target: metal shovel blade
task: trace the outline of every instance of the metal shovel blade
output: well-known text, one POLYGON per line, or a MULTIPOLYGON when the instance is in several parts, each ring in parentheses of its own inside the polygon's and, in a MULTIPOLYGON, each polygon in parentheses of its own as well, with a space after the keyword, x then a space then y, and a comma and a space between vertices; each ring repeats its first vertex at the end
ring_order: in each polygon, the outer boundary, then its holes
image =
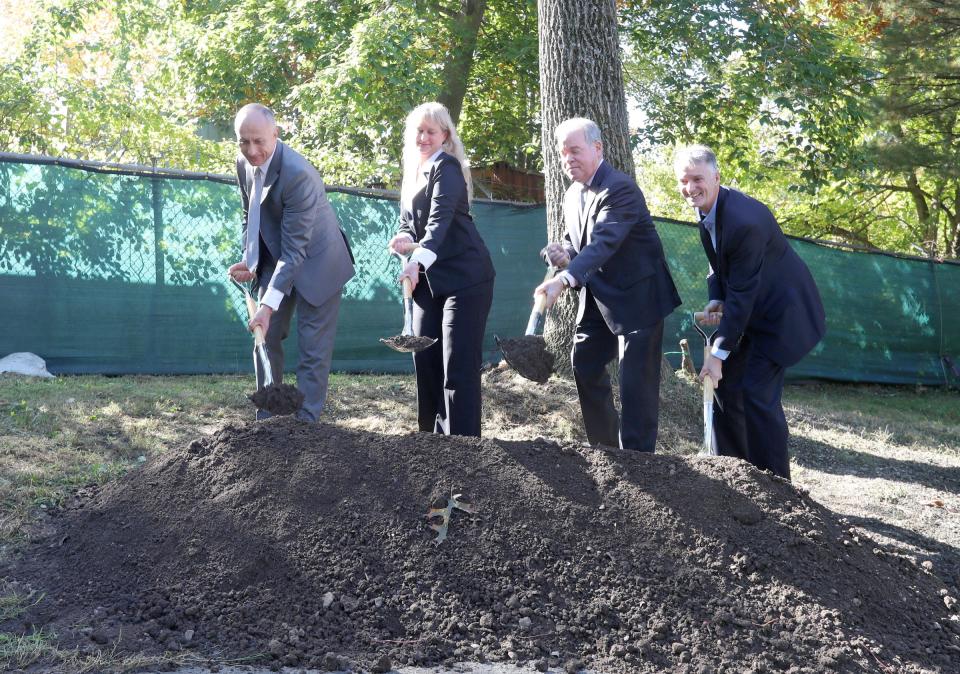
POLYGON ((704 431, 703 449, 700 454, 714 456, 718 455, 716 444, 713 421, 714 403, 714 388, 709 377, 706 377, 704 381, 703 413, 704 431))
POLYGON ((404 324, 401 334, 395 336, 379 339, 383 344, 396 351, 404 353, 419 352, 431 346, 436 342, 438 338, 414 335, 412 324, 413 302, 412 297, 413 293, 412 284, 408 278, 404 278, 402 282, 402 291, 404 315, 404 324))
POLYGON ((553 370, 554 362, 554 355, 547 350, 544 338, 540 335, 524 335, 523 337, 504 339, 495 336, 495 340, 509 366, 523 377, 540 384, 545 383, 549 378, 553 370))
POLYGON ((405 353, 422 351, 436 343, 437 339, 428 337, 401 334, 391 337, 379 339, 382 343, 396 351, 405 353))
MULTIPOLYGON (((495 340, 507 364, 522 377, 541 384, 547 381, 552 373, 555 361, 554 355, 548 351, 542 333, 546 315, 546 296, 542 294, 537 296, 524 335, 519 338, 501 339, 495 335, 495 340)), ((544 282, 553 278, 557 270, 554 266, 549 266, 544 277, 544 282)))

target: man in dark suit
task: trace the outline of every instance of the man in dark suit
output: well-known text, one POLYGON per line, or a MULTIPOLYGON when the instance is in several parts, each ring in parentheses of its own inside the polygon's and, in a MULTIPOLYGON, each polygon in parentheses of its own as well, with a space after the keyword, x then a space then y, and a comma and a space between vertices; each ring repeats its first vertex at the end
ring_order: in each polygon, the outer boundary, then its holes
POLYGON ((701 371, 701 379, 708 375, 718 386, 716 393, 723 409, 715 413, 715 429, 718 449, 721 455, 737 456, 788 480, 790 473, 787 445, 788 430, 781 402, 785 369, 796 363, 818 343, 825 333, 825 315, 819 292, 807 267, 789 244, 768 207, 736 190, 722 187, 715 153, 703 145, 694 145, 677 153, 675 170, 681 195, 699 213, 702 245, 709 261, 707 324, 719 326, 711 352, 701 371))
POLYGON ((534 294, 546 293, 548 308, 567 287, 579 290, 579 304, 571 359, 587 436, 591 443, 654 452, 657 438, 660 368, 662 356, 663 321, 681 302, 665 260, 663 249, 643 196, 635 181, 603 161, 603 147, 599 128, 589 119, 575 118, 561 123, 554 132, 565 174, 573 181, 564 196, 565 235, 563 243, 551 243, 543 250, 550 263, 563 270, 557 277, 538 286, 534 294), (622 414, 618 420, 606 365, 618 356, 622 414))
MULTIPOLYGON (((231 266, 227 272, 239 282, 254 280, 260 306, 250 322, 250 330, 259 325, 265 333, 265 345, 276 384, 281 382, 284 363, 282 341, 287 336, 292 315, 296 309, 299 353, 297 384, 305 398, 297 417, 307 422, 317 422, 325 403, 342 288, 354 273, 353 259, 346 238, 326 197, 324 184, 319 174, 305 158, 279 141, 275 118, 271 110, 259 104, 248 104, 237 113, 235 124, 240 153, 236 166, 244 213, 244 260, 231 266)), ((262 387, 264 374, 254 352, 254 359, 258 388, 262 387)), ((258 411, 258 419, 269 415, 265 411, 258 411)))

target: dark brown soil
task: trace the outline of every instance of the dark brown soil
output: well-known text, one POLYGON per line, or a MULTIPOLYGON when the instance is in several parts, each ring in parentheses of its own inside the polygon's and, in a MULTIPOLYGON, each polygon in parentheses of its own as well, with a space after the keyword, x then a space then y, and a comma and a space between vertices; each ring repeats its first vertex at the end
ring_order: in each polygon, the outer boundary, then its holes
POLYGON ((393 349, 400 352, 419 352, 431 346, 437 341, 435 338, 410 335, 399 335, 380 339, 381 342, 393 349))
POLYGON ((548 380, 553 370, 555 360, 554 355, 547 350, 544 338, 539 335, 526 335, 519 338, 496 339, 498 344, 508 364, 520 375, 537 383, 543 383, 548 380))
POLYGON ((276 417, 256 424, 223 427, 211 438, 197 440, 98 490, 89 490, 51 519, 49 530, 1 573, 21 593, 32 588, 42 600, 17 622, 1 628, 18 634, 41 628, 58 634, 62 645, 135 652, 189 649, 216 659, 256 654, 269 664, 339 668, 349 661, 367 669, 386 655, 395 666, 473 659, 510 660, 573 670, 578 662, 601 672, 957 672, 960 624, 943 598, 949 591, 932 572, 853 534, 848 524, 789 484, 734 459, 644 454, 543 441, 502 441, 421 434, 390 436, 276 417), (429 507, 446 505, 453 495, 475 512, 453 508, 442 544, 426 515, 429 507))
POLYGON ((287 415, 292 414, 299 410, 304 400, 304 394, 294 386, 287 384, 273 384, 258 390, 248 397, 258 409, 264 410, 276 415, 287 415))

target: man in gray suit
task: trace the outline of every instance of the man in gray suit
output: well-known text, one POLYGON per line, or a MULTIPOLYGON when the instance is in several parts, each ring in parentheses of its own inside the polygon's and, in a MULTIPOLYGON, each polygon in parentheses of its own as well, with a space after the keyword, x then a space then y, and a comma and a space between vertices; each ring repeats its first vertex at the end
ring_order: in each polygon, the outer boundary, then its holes
MULTIPOLYGON (((227 273, 240 283, 253 280, 260 306, 249 324, 251 331, 258 325, 264 330, 266 348, 276 383, 280 383, 284 364, 282 341, 287 336, 292 315, 296 308, 299 351, 298 386, 305 398, 296 418, 310 422, 318 421, 325 403, 342 288, 354 273, 353 258, 345 236, 326 197, 324 183, 315 168, 302 156, 278 140, 278 131, 273 111, 259 104, 247 104, 236 114, 235 127, 240 153, 236 166, 244 213, 243 260, 231 266, 227 273)), ((254 352, 254 362, 258 387, 262 387, 264 374, 254 352)), ((257 419, 270 415, 262 410, 257 413, 257 419)))

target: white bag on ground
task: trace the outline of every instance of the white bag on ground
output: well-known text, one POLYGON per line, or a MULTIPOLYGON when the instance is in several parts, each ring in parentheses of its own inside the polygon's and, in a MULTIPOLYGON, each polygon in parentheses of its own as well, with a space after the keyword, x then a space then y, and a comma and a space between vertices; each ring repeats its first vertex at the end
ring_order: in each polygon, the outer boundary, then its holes
POLYGON ((52 378, 54 375, 47 371, 46 367, 45 360, 35 354, 28 352, 17 352, 0 359, 0 373, 12 373, 33 376, 52 378))

